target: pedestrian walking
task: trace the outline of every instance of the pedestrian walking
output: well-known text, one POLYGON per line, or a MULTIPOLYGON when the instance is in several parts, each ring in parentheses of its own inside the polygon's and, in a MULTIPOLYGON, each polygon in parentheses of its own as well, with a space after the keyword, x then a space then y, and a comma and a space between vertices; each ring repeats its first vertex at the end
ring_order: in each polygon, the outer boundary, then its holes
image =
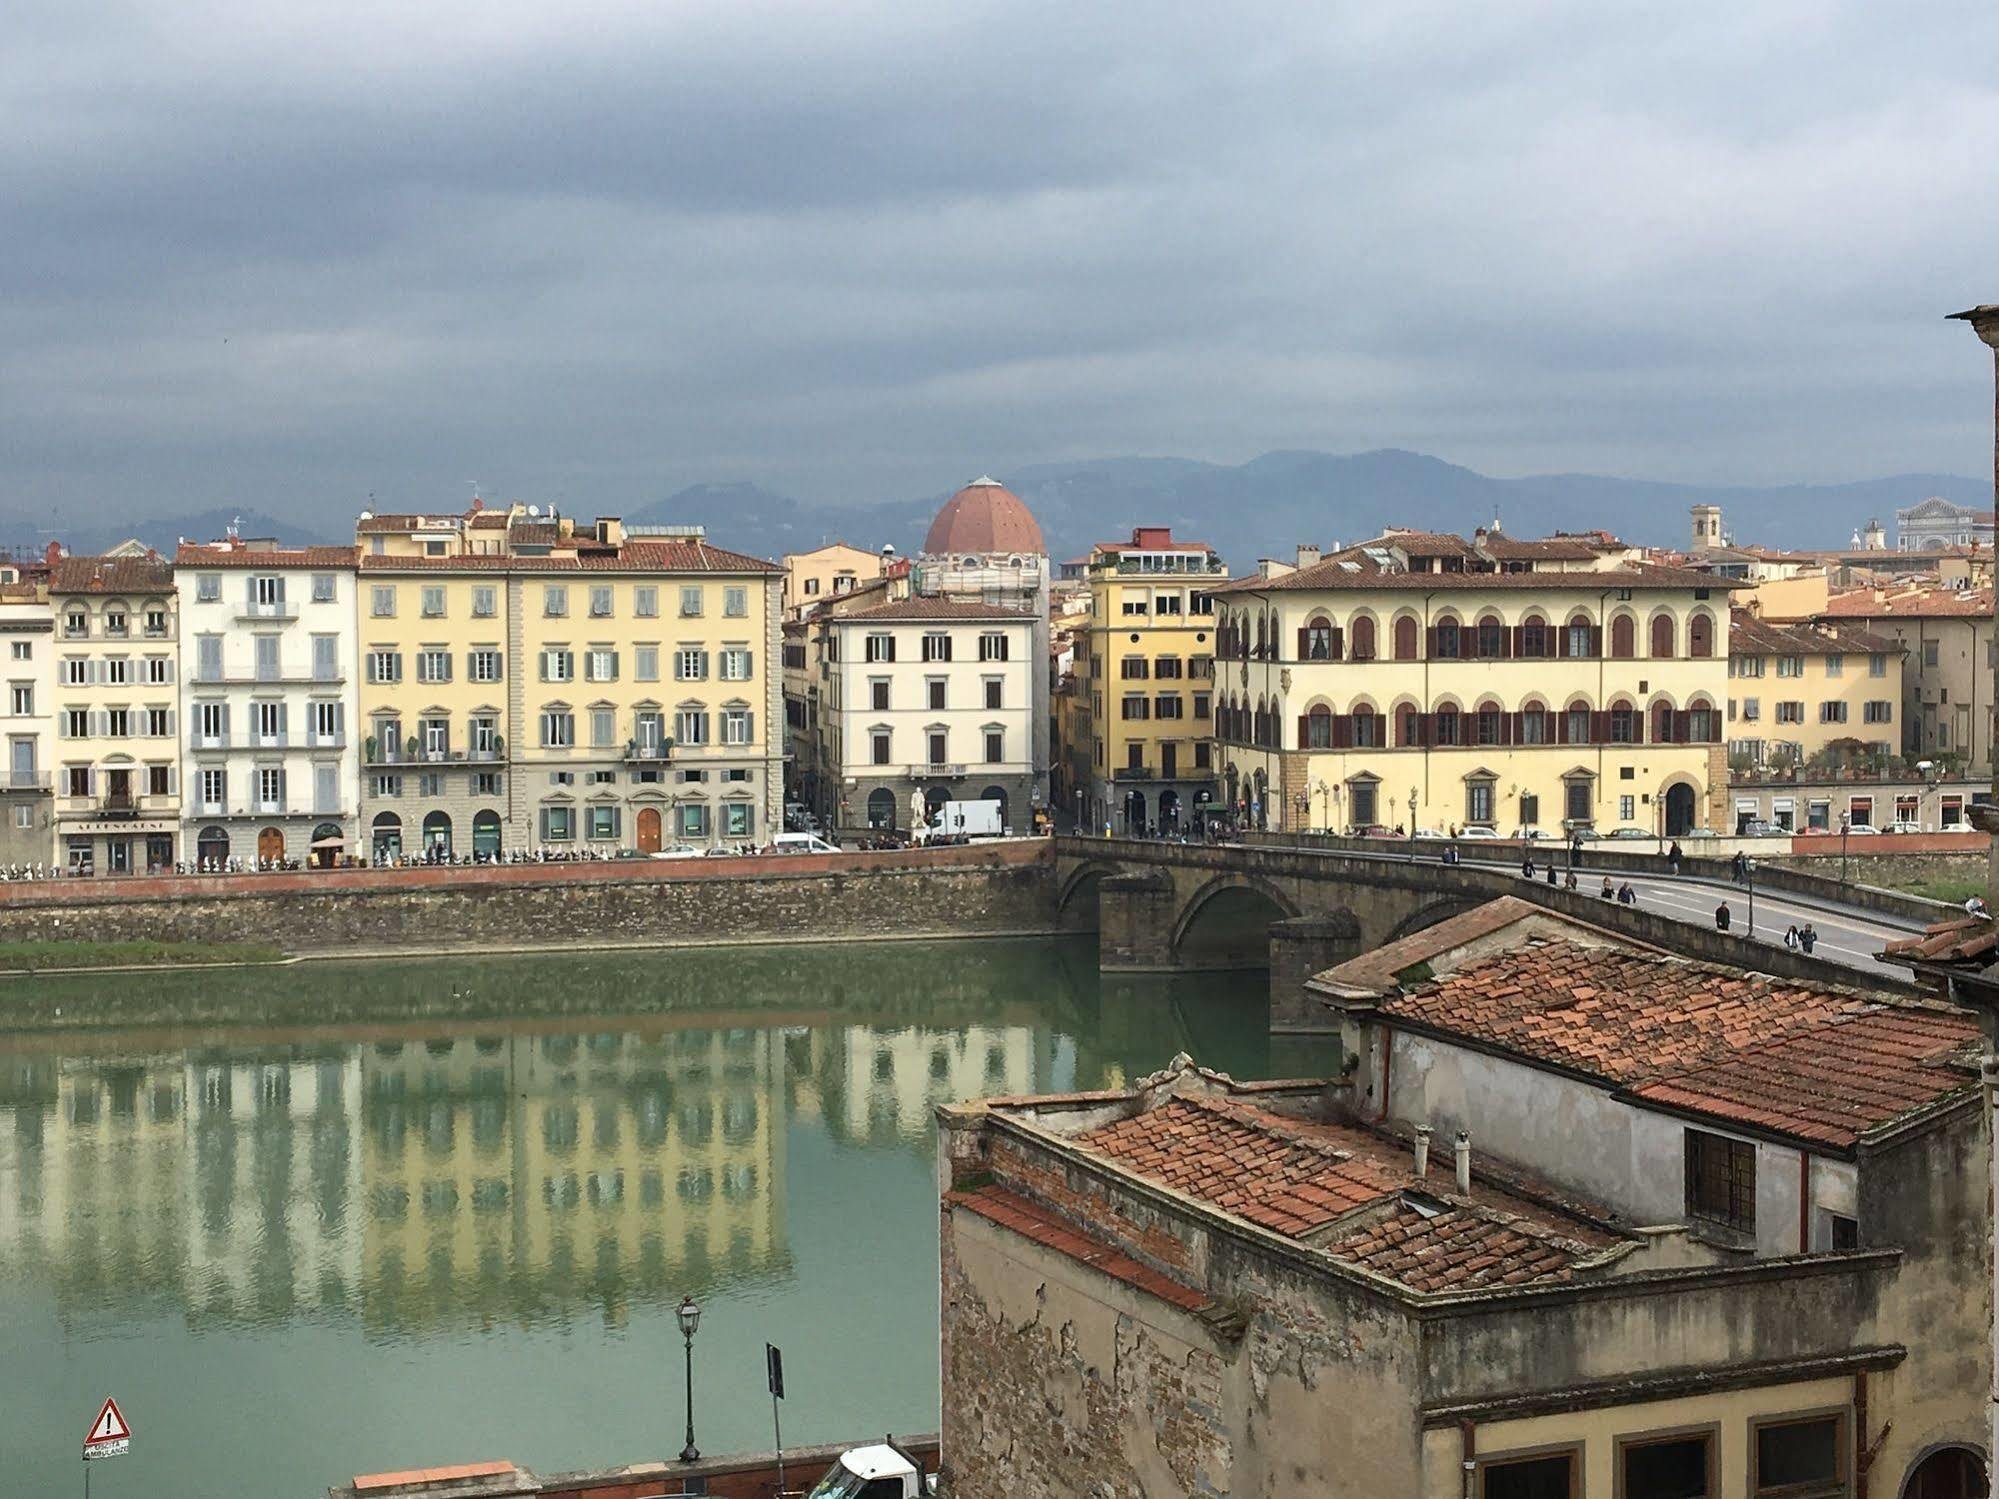
POLYGON ((1579 887, 1578 876, 1572 868, 1566 875, 1565 888, 1569 891, 1578 891, 1579 887))
POLYGON ((1610 876, 1604 875, 1599 893, 1600 897, 1605 900, 1614 900, 1616 896, 1616 891, 1610 876))
POLYGON ((1717 906, 1714 915, 1715 923, 1718 931, 1724 933, 1730 930, 1731 914, 1728 904, 1724 901, 1717 906))
POLYGON ((1818 936, 1814 927, 1808 922, 1800 928, 1798 934, 1799 945, 1806 955, 1810 955, 1814 950, 1818 936))
POLYGON ((1523 859, 1521 872, 1523 878, 1530 881, 1534 879, 1536 872, 1534 863, 1530 852, 1523 859))
POLYGON ((1621 884, 1617 892, 1617 899, 1620 904, 1627 905, 1635 905, 1637 899, 1635 889, 1628 880, 1621 884))
POLYGON ((1668 861, 1671 874, 1676 877, 1682 873, 1683 852, 1680 844, 1677 839, 1671 843, 1668 853, 1668 861))
POLYGON ((1784 944, 1788 950, 1797 951, 1801 942, 1797 925, 1793 924, 1787 927, 1784 939, 1784 944))
POLYGON ((1732 878, 1734 883, 1741 885, 1746 881, 1747 857, 1742 851, 1737 851, 1731 862, 1732 878))
POLYGON ((1555 887, 1558 883, 1559 871, 1553 859, 1546 865, 1545 872, 1546 881, 1550 887, 1555 887))

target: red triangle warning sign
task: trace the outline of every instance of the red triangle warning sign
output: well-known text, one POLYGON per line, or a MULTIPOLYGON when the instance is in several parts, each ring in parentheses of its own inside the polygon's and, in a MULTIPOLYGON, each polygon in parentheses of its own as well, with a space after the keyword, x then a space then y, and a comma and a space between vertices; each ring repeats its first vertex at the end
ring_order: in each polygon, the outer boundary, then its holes
POLYGON ((130 1429, 113 1398, 107 1398, 87 1436, 84 1445, 86 1450, 115 1443, 120 1444, 128 1442, 131 1435, 130 1429))

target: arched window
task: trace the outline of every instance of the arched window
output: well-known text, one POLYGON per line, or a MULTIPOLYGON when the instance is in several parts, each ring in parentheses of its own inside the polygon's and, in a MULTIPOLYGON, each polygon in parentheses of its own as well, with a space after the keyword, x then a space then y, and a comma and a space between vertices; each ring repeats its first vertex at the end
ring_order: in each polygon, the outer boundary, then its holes
POLYGON ((1714 742, 1718 739, 1716 714, 1712 705, 1704 699, 1696 699, 1688 711, 1687 727, 1687 738, 1689 742, 1705 744, 1714 742))
POLYGON ((1255 656, 1260 659, 1264 656, 1267 646, 1266 616, 1260 611, 1257 616, 1255 656))
POLYGON ((1612 705, 1608 715, 1608 741, 1615 744, 1628 744, 1637 742, 1638 718, 1629 701, 1619 700, 1612 705))
POLYGON ((1333 745, 1333 716, 1327 705, 1319 704, 1312 707, 1305 716, 1305 730, 1303 748, 1318 749, 1330 749, 1333 745))
POLYGON ((893 828, 895 824, 896 798, 888 788, 879 787, 870 793, 867 802, 868 826, 879 829, 893 828))
POLYGON ((1400 716, 1401 729, 1399 743, 1401 747, 1419 747, 1424 743, 1423 728, 1423 716, 1414 705, 1406 705, 1401 709, 1400 716))
POLYGON ((1673 727, 1674 711, 1669 703, 1662 700, 1652 707, 1652 717, 1651 738, 1654 743, 1672 743, 1675 738, 1673 727))
POLYGON ((400 817, 391 812, 382 812, 374 818, 372 826, 372 848, 376 857, 399 857, 402 851, 402 829, 400 817))
POLYGON ((1447 705, 1438 709, 1434 715, 1435 731, 1435 743, 1440 746, 1456 746, 1462 743, 1460 713, 1455 705, 1447 705))
POLYGON ((1549 656, 1549 633, 1545 620, 1538 614, 1530 614, 1520 625, 1520 656, 1532 659, 1540 659, 1549 656))
POLYGON ((1404 615, 1395 620, 1393 630, 1395 660, 1406 661, 1418 659, 1419 630, 1416 618, 1410 615, 1404 615))
POLYGON ((1690 619, 1688 640, 1690 657, 1706 659, 1713 657, 1715 628, 1712 616, 1705 611, 1695 613, 1690 619))
POLYGON ((1568 706, 1564 714, 1564 742, 1571 744, 1586 744, 1592 741, 1592 712, 1587 703, 1577 699, 1568 706))
POLYGON ((452 824, 449 815, 441 811, 433 811, 424 818, 422 826, 423 846, 426 850, 435 849, 442 854, 449 854, 452 846, 452 824))
POLYGON ((1476 632, 1475 652, 1476 658, 1488 660, 1499 659, 1506 655, 1505 630, 1497 614, 1486 614, 1479 619, 1476 632))
POLYGON ((1354 618, 1350 623, 1351 645, 1351 656, 1354 661, 1370 661, 1375 659, 1377 654, 1376 625, 1372 616, 1361 615, 1354 618))
POLYGON ((1545 707, 1539 700, 1529 699, 1520 712, 1520 743, 1530 745, 1541 745, 1549 742, 1549 717, 1545 707))
POLYGON ((1329 661, 1335 659, 1333 646, 1334 632, 1331 622, 1323 615, 1314 615, 1300 632, 1300 659, 1307 661, 1329 661))
POLYGON ((230 842, 226 830, 219 826, 212 825, 203 829, 198 837, 196 851, 198 860, 204 864, 217 865, 226 861, 230 854, 230 842))
POLYGON ((1447 616, 1437 622, 1434 628, 1434 654, 1438 659, 1452 660, 1461 658, 1462 649, 1460 623, 1454 618, 1447 616))
POLYGON ((1629 613, 1620 613, 1612 620, 1610 636, 1610 654, 1613 659, 1632 659, 1635 655, 1635 622, 1629 613))
POLYGON ((1497 702, 1488 699, 1480 703, 1476 711, 1475 724, 1476 743, 1482 746, 1501 745, 1504 741, 1505 714, 1497 702))
POLYGON ((1598 653, 1596 629, 1585 615, 1579 613, 1571 616, 1565 629, 1564 656, 1570 659, 1593 659, 1598 653))
POLYGON ((1382 747, 1382 719, 1371 706, 1361 704, 1354 707, 1350 718, 1353 747, 1369 749, 1382 747))
POLYGON ((491 858, 501 852, 502 835, 500 815, 495 811, 489 809, 476 812, 473 823, 473 853, 491 858))
POLYGON ((1675 632, 1673 620, 1669 614, 1660 613, 1653 617, 1650 626, 1650 655, 1655 658, 1666 659, 1675 656, 1675 632))

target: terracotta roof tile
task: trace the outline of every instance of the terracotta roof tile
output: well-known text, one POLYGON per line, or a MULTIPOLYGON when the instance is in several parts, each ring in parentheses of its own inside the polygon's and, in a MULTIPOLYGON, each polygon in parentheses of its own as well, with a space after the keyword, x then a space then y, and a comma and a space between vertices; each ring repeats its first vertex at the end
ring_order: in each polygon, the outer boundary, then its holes
POLYGON ((1994 594, 1991 588, 1958 590, 1931 584, 1901 589, 1856 589, 1832 595, 1820 613, 1824 617, 1836 619, 1883 619, 1941 617, 1991 618, 1994 614, 1994 594))
POLYGON ((346 568, 355 566, 359 555, 358 548, 341 546, 312 546, 297 548, 225 548, 208 544, 182 543, 176 551, 175 564, 182 567, 253 568, 346 568))
POLYGON ((1321 1243, 1335 1257, 1425 1292, 1458 1291, 1484 1286, 1572 1280, 1578 1262, 1596 1252, 1591 1245, 1562 1237, 1529 1220, 1487 1210, 1421 1207, 1405 1201, 1381 1216, 1367 1219, 1350 1231, 1321 1243))
POLYGON ((537 573, 588 572, 685 572, 719 574, 776 574, 783 570, 775 563, 695 541, 632 541, 617 549, 594 549, 581 554, 561 553, 545 555, 457 555, 444 557, 361 555, 360 570, 364 572, 520 572, 537 573))
POLYGON ((1730 656, 1781 655, 1902 654, 1908 649, 1902 642, 1854 628, 1829 625, 1788 624, 1762 620, 1742 610, 1732 612, 1729 637, 1730 656))
POLYGON ((173 586, 172 566, 158 557, 113 557, 69 556, 57 563, 50 580, 50 592, 58 594, 129 594, 169 592, 173 586))
POLYGON ((951 1191, 944 1194, 946 1204, 960 1207, 1102 1273, 1188 1311, 1197 1313, 1213 1305, 1212 1298, 1200 1291, 1157 1272, 1126 1255, 1108 1243, 1079 1232, 1058 1217, 1005 1189, 990 1185, 974 1191, 951 1191))

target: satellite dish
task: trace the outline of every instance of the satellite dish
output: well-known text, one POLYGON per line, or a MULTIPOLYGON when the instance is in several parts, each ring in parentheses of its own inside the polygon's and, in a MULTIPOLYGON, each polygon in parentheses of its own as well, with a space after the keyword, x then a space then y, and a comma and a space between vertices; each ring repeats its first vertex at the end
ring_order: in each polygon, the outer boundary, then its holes
POLYGON ((364 521, 369 520, 373 518, 373 512, 370 510, 365 510, 360 513, 360 519, 364 521))
POLYGON ((527 514, 532 518, 538 518, 540 514, 540 507, 536 505, 529 505, 527 508, 527 514))

